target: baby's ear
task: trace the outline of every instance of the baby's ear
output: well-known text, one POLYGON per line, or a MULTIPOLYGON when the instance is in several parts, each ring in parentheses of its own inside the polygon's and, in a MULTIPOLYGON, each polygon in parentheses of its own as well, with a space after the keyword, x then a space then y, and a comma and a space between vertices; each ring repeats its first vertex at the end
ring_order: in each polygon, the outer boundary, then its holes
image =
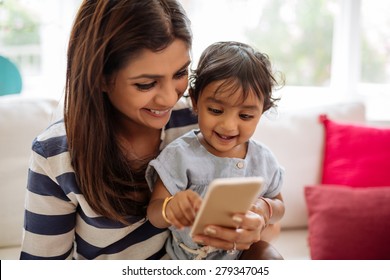
POLYGON ((196 102, 194 97, 193 90, 194 89, 190 88, 188 90, 189 95, 191 99, 192 107, 194 112, 197 113, 197 102, 196 102))

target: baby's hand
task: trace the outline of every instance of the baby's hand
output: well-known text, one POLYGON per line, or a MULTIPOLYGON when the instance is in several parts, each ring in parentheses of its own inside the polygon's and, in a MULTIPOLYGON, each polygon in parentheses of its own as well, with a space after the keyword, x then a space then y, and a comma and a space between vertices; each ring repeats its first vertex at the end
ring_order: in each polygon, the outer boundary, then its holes
POLYGON ((199 209, 202 199, 198 194, 191 190, 185 190, 187 191, 182 191, 175 194, 173 198, 169 201, 166 207, 166 214, 170 221, 172 225, 180 229, 184 227, 190 226, 193 224, 196 214, 199 209))

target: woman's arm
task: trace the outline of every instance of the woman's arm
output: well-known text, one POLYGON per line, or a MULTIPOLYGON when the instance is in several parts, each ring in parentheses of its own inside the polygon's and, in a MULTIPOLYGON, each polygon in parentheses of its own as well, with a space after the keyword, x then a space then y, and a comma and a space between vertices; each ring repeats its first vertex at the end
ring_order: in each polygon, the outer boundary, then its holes
MULTIPOLYGON (((56 180, 56 176, 52 170, 57 161, 55 157, 50 158, 50 165, 48 160, 44 155, 44 151, 39 142, 35 141, 33 146, 33 150, 28 177, 26 199, 26 203, 23 239, 22 246, 21 259, 72 259, 73 254, 74 229, 76 220, 75 215, 76 207, 63 191, 56 180)), ((63 158, 58 158, 58 164, 63 163, 63 158)))

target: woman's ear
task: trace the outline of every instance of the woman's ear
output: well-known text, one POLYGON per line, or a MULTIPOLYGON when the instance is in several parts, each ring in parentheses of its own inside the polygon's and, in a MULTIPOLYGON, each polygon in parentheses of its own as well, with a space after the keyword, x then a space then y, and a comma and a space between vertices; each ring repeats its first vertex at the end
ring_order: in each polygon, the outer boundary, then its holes
POLYGON ((110 91, 111 79, 106 77, 107 76, 102 76, 101 82, 101 86, 102 92, 109 93, 110 91))

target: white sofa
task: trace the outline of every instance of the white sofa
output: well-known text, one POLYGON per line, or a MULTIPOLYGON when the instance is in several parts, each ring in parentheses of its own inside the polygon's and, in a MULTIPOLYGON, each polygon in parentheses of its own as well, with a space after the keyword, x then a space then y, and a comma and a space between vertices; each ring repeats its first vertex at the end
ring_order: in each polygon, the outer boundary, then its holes
POLYGON ((319 115, 326 114, 331 118, 335 120, 351 122, 365 122, 365 105, 361 102, 350 102, 332 103, 324 105, 305 108, 285 110, 279 109, 279 116, 270 118, 264 117, 259 124, 254 137, 269 146, 285 169, 285 180, 282 191, 286 209, 285 215, 281 221, 281 233, 279 237, 273 241, 274 246, 278 249, 285 259, 296 259, 301 260, 310 259, 310 251, 308 243, 308 217, 304 193, 304 187, 308 185, 315 185, 319 184, 321 179, 322 159, 325 138, 323 126, 319 121, 319 115))
POLYGON ((19 259, 20 245, 22 234, 24 207, 24 197, 25 193, 31 147, 32 141, 38 133, 44 130, 52 119, 57 108, 57 104, 54 100, 44 99, 28 98, 21 95, 10 95, 0 97, 0 211, 1 215, 0 224, 0 259, 19 259))
MULTIPOLYGON (((321 172, 321 166, 324 137, 322 126, 318 123, 318 115, 326 113, 332 118, 337 120, 356 121, 364 122, 365 118, 365 108, 362 102, 344 102, 302 109, 290 110, 279 109, 279 116, 263 117, 256 132, 254 137, 270 147, 286 170, 286 176, 283 191, 286 207, 286 214, 281 222, 282 230, 280 236, 273 242, 276 247, 286 259, 310 259, 310 252, 307 241, 307 214, 303 191, 305 185, 319 183, 321 172)), ((24 198, 31 143, 35 136, 47 127, 49 123, 58 118, 61 111, 57 101, 47 99, 29 98, 22 95, 0 97, 0 216, 0 259, 19 259, 23 222, 24 198)))

